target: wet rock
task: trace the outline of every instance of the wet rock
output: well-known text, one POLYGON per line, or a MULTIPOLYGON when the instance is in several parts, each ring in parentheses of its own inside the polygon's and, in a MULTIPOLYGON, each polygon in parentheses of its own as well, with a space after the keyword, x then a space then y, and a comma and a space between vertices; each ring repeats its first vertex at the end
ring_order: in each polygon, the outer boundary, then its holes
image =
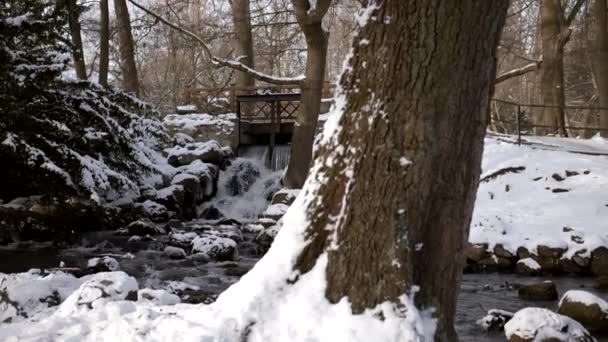
POLYGON ((531 254, 527 248, 523 247, 518 247, 516 253, 518 258, 521 259, 529 258, 531 255, 531 254))
POLYGON ((563 181, 566 179, 560 175, 556 173, 555 172, 552 176, 553 179, 559 182, 563 181))
POLYGON ((485 316, 476 322, 483 330, 488 331, 501 331, 504 329, 504 325, 513 317, 514 313, 508 311, 496 309, 491 309, 485 316))
POLYGON ((558 313, 570 317, 582 324, 585 328, 591 332, 604 333, 608 332, 608 303, 595 295, 585 291, 577 290, 571 290, 566 292, 560 301, 558 313))
POLYGON ((210 205, 203 209, 200 214, 200 218, 207 220, 218 220, 224 218, 224 215, 219 209, 212 205, 210 205))
POLYGON ((172 219, 167 222, 167 227, 171 229, 182 229, 184 225, 182 221, 176 219, 172 219))
POLYGON ((178 231, 170 234, 168 243, 173 246, 175 246, 184 250, 191 250, 192 241, 199 236, 196 232, 188 232, 178 231))
POLYGON ((271 202, 271 204, 280 204, 291 205, 299 193, 301 189, 285 189, 285 188, 276 192, 273 196, 271 202))
POLYGON ((166 230, 146 218, 137 220, 131 223, 126 227, 127 229, 128 235, 132 236, 135 235, 144 236, 149 235, 154 236, 152 235, 166 234, 166 230))
POLYGON ((137 292, 137 300, 141 302, 148 302, 153 303, 157 305, 174 305, 181 302, 180 297, 176 295, 161 289, 157 290, 150 289, 146 288, 147 289, 142 289, 137 292))
POLYGON ((521 259, 516 263, 515 272, 516 273, 522 275, 531 276, 535 276, 540 274, 541 272, 541 267, 534 259, 530 258, 524 258, 526 259, 521 259))
POLYGON ((576 171, 573 171, 565 170, 566 177, 570 177, 575 176, 580 174, 576 171))
POLYGON ((554 283, 550 281, 544 281, 544 282, 527 285, 523 285, 523 286, 519 288, 518 293, 519 297, 525 300, 536 301, 552 301, 558 299, 558 295, 556 287, 554 283))
POLYGON ((490 256, 490 254, 487 250, 489 245, 485 244, 472 244, 468 243, 466 248, 465 250, 465 254, 467 259, 474 262, 478 262, 490 256))
POLYGON ((227 181, 225 186, 231 196, 237 196, 246 193, 250 188, 259 178, 261 174, 260 166, 247 159, 240 159, 232 163, 226 172, 231 175, 227 181))
POLYGON ((174 259, 185 259, 186 257, 186 252, 182 248, 171 246, 167 246, 164 250, 164 254, 168 256, 169 258, 174 259))
POLYGON ((502 244, 497 244, 494 248, 494 254, 498 256, 503 258, 510 259, 515 257, 512 253, 504 248, 502 244))
POLYGON ((194 218, 196 215, 196 206, 202 203, 204 199, 204 193, 199 179, 197 176, 189 174, 182 174, 184 173, 176 175, 171 182, 172 185, 179 185, 183 187, 184 191, 184 198, 182 208, 182 216, 186 218, 194 218))
POLYGON ((593 287, 600 290, 608 290, 608 275, 601 275, 597 277, 595 277, 593 283, 593 287))
POLYGON ((96 257, 88 260, 87 263, 86 274, 90 274, 102 272, 109 272, 116 271, 120 270, 120 266, 118 261, 112 257, 106 256, 101 257, 96 257))
POLYGON ((510 259, 499 257, 495 255, 491 255, 490 257, 480 260, 477 264, 487 271, 508 271, 512 266, 512 262, 510 259))
POLYGON ((221 166, 224 160, 224 155, 221 145, 215 141, 211 140, 206 142, 188 143, 183 146, 175 146, 172 148, 165 150, 168 154, 167 160, 169 164, 176 167, 190 164, 191 163, 196 160, 221 166))
POLYGON ((134 235, 129 238, 125 247, 125 250, 130 253, 135 253, 143 250, 162 251, 165 246, 163 242, 153 238, 148 235, 144 236, 134 235))
POLYGON ((597 276, 604 275, 608 275, 608 248, 604 247, 599 247, 591 252, 590 268, 592 273, 597 276))
POLYGON ((90 279, 86 281, 75 291, 60 305, 59 312, 63 314, 68 314, 78 310, 82 307, 92 308, 94 305, 105 303, 106 301, 127 300, 132 300, 136 298, 138 289, 137 281, 132 277, 121 271, 116 272, 104 272, 93 275, 90 279))
POLYGON ((185 289, 177 293, 183 303, 196 304, 209 304, 213 303, 217 299, 217 295, 210 293, 207 291, 199 289, 185 289))
POLYGON ((504 325, 505 334, 509 342, 595 342, 595 340, 581 324, 570 318, 553 312, 547 309, 541 308, 525 308, 515 313, 511 319, 504 325))
POLYGON ((559 261, 559 266, 561 270, 562 271, 566 273, 577 274, 581 273, 583 271, 581 267, 576 264, 573 260, 565 258, 561 258, 559 261))
POLYGON ((235 219, 231 218, 220 218, 216 224, 218 225, 233 226, 238 226, 238 227, 242 226, 242 223, 239 221, 235 219))
POLYGON ((145 202, 136 204, 136 207, 140 208, 143 212, 145 216, 154 222, 165 222, 169 219, 170 215, 167 209, 164 205, 158 203, 151 200, 146 200, 145 202))
POLYGON ((237 244, 234 240, 227 238, 214 235, 208 235, 195 238, 192 242, 192 253, 200 253, 208 256, 210 260, 221 261, 229 261, 238 259, 238 255, 237 244))
POLYGON ((539 245, 537 248, 537 255, 536 259, 545 273, 557 273, 561 272, 560 264, 559 262, 566 249, 560 248, 554 248, 543 245, 539 245))
POLYGON ((273 204, 268 207, 263 213, 262 216, 265 218, 269 218, 274 220, 277 221, 281 218, 282 218, 289 208, 289 206, 284 204, 278 203, 280 204, 273 204))

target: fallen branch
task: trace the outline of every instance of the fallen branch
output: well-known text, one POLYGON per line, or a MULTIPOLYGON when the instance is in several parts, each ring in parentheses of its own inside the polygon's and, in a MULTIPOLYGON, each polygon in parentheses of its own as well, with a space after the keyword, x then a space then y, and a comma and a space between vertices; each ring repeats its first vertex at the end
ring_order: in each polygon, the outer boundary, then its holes
POLYGON ((540 68, 542 61, 536 61, 522 67, 511 70, 497 76, 494 82, 495 85, 505 81, 509 79, 523 75, 529 72, 534 71, 540 68))
POLYGON ((225 59, 215 56, 206 42, 197 35, 186 29, 164 18, 133 0, 129 0, 132 4, 146 13, 152 16, 164 24, 177 31, 191 38, 200 43, 204 51, 209 57, 212 63, 219 66, 228 67, 248 74, 260 81, 280 85, 299 85, 304 81, 304 76, 292 77, 293 78, 281 77, 277 77, 259 72, 238 61, 225 59))

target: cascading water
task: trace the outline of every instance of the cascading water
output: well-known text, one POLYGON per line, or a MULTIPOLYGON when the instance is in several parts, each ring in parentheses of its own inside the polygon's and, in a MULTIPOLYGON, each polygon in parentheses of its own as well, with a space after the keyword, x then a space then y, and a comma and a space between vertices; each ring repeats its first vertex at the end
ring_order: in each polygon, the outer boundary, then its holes
POLYGON ((273 171, 267 168, 264 164, 264 160, 254 155, 253 157, 239 157, 233 160, 230 166, 224 171, 220 171, 220 175, 218 181, 218 192, 215 198, 201 207, 199 211, 202 212, 211 208, 217 209, 223 216, 245 222, 254 220, 266 209, 273 194, 281 188, 281 179, 283 174, 283 170, 277 171, 273 171))
POLYGON ((291 145, 275 145, 272 149, 271 153, 269 145, 243 145, 239 147, 237 154, 239 157, 255 159, 263 162, 267 167, 273 171, 284 170, 287 166, 291 150, 291 145))

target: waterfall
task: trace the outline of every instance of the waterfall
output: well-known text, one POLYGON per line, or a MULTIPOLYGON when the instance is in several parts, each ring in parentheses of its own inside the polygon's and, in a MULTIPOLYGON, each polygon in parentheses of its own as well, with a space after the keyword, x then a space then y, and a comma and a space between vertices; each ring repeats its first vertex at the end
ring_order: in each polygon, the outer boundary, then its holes
POLYGON ((243 145, 238 148, 237 153, 239 157, 258 160, 263 162, 267 167, 273 171, 277 171, 285 169, 288 163, 291 149, 291 145, 275 145, 272 151, 272 155, 269 157, 269 151, 270 149, 268 145, 243 145))

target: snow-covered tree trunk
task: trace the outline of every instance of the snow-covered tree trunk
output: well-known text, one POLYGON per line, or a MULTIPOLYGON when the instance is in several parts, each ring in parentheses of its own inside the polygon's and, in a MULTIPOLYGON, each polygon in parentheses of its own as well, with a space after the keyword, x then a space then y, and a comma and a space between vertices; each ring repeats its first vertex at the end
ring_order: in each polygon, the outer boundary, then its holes
POLYGON ((72 45, 72 53, 74 65, 77 77, 83 80, 87 79, 86 69, 83 50, 83 45, 82 41, 80 19, 81 7, 78 5, 76 0, 65 0, 65 3, 68 15, 68 21, 72 45))
POLYGON ((121 73, 123 88, 125 91, 133 94, 138 95, 139 91, 139 84, 135 60, 135 50, 131 28, 130 19, 126 0, 114 0, 117 30, 118 30, 121 73))
MULTIPOLYGON (((595 16, 595 32, 596 36, 595 49, 595 64, 594 68, 595 76, 597 83, 600 107, 608 108, 608 11, 607 0, 595 0, 593 11, 595 16)), ((600 134, 605 137, 608 137, 608 110, 602 110, 600 113, 600 128, 606 129, 606 131, 600 131, 600 134)))
POLYGON ((352 57, 340 83, 341 89, 336 98, 336 113, 326 125, 311 174, 303 193, 314 198, 304 205, 309 224, 304 234, 308 242, 297 258, 295 269, 304 274, 313 269, 322 255, 327 255, 325 297, 334 304, 347 297, 354 313, 361 313, 387 301, 398 304, 401 296, 420 286, 415 302, 419 309, 434 308, 437 319, 436 341, 453 341, 457 338, 453 324, 470 221, 479 177, 484 135, 495 74, 495 52, 509 1, 456 1, 422 2, 411 0, 385 0, 372 7, 368 22, 354 41, 352 57))
POLYGON ((108 77, 109 61, 109 11, 108 0, 100 0, 100 51, 99 72, 99 76, 98 81, 101 85, 105 87, 108 85, 107 81, 108 77))
POLYGON ((287 168, 284 182, 287 188, 301 188, 307 178, 312 158, 312 149, 319 116, 322 97, 322 93, 325 71, 329 32, 326 31, 322 24, 323 19, 331 3, 331 0, 320 0, 312 7, 308 0, 293 0, 297 21, 304 34, 307 48, 307 55, 305 75, 305 79, 302 85, 300 106, 293 133, 291 153, 287 168))
MULTIPOLYGON (((232 5, 233 21, 234 29, 235 55, 241 63, 253 69, 254 69, 253 40, 250 13, 250 4, 249 0, 233 0, 232 5)), ((255 86, 255 78, 249 73, 239 71, 237 74, 237 80, 236 84, 238 88, 255 86)))

